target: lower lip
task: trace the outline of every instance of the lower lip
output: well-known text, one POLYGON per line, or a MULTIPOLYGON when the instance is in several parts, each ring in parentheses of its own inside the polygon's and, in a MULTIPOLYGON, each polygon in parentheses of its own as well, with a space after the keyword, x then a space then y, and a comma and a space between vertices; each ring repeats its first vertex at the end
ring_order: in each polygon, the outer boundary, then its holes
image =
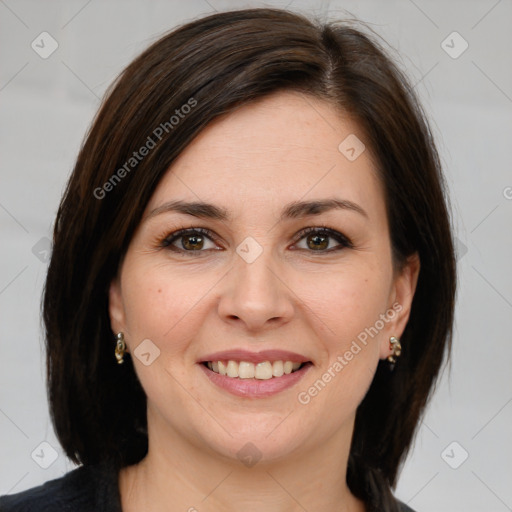
POLYGON ((216 373, 203 364, 199 363, 199 365, 211 382, 220 387, 239 397, 260 398, 272 396, 280 392, 293 386, 300 381, 309 370, 313 364, 309 363, 304 365, 298 370, 292 373, 284 375, 280 377, 274 377, 265 380, 255 379, 247 379, 233 378, 216 373))

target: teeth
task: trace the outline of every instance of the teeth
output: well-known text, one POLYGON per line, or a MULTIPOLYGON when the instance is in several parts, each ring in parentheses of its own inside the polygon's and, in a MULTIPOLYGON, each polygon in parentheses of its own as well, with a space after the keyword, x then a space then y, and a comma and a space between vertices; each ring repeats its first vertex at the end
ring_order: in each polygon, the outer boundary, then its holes
POLYGON ((278 377, 282 376, 284 374, 283 361, 275 361, 272 366, 272 370, 273 376, 278 377))
POLYGON ((207 362, 208 368, 215 372, 232 378, 249 379, 254 378, 262 380, 267 380, 276 377, 280 377, 285 374, 289 374, 299 369, 302 363, 281 360, 272 362, 266 361, 255 364, 250 362, 229 360, 227 363, 222 361, 211 361, 207 362))
POLYGON ((234 378, 239 376, 238 371, 238 366, 239 366, 235 361, 229 360, 227 366, 227 376, 230 377, 234 378))
POLYGON ((263 380, 267 380, 272 378, 273 374, 272 373, 272 365, 270 362, 266 361, 265 362, 261 362, 256 364, 255 371, 255 378, 263 380))
POLYGON ((254 364, 247 362, 243 361, 239 363, 238 368, 238 377, 242 379, 250 378, 254 378, 255 376, 255 368, 254 364))

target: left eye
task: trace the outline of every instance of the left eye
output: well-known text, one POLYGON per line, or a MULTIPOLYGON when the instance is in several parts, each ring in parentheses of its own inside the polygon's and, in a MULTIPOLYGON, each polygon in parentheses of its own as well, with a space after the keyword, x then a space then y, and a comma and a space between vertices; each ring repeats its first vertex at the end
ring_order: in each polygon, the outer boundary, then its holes
MULTIPOLYGON (((345 236, 338 232, 328 228, 307 228, 299 234, 298 241, 305 240, 306 245, 305 250, 310 249, 311 251, 324 252, 330 252, 336 250, 340 250, 347 247, 352 247, 351 241, 345 236), (333 247, 330 247, 330 238, 335 240, 339 243, 333 247)), ((304 249, 304 246, 299 248, 304 249)))

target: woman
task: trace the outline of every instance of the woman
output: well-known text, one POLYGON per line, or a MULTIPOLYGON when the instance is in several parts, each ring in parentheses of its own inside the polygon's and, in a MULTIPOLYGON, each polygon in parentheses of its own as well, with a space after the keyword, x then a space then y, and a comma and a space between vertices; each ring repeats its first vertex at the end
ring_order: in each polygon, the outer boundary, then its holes
POLYGON ((406 79, 373 40, 344 23, 320 25, 284 10, 257 9, 219 13, 185 25, 158 40, 125 70, 107 95, 83 146, 58 211, 43 304, 47 346, 48 389, 54 428, 69 459, 82 466, 40 487, 0 499, 0 510, 192 511, 273 510, 405 511, 409 508, 391 493, 451 340, 456 279, 453 245, 440 164, 427 123, 406 79))

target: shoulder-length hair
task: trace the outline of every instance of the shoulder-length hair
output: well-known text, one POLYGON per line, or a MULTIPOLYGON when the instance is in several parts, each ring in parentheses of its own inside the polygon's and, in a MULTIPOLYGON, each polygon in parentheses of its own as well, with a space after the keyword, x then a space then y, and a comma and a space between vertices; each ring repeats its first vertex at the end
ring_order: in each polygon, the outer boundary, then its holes
POLYGON ((253 9, 218 13, 181 26, 155 42, 122 72, 109 91, 86 137, 61 202, 54 227, 53 248, 43 299, 47 355, 47 382, 52 421, 65 453, 73 462, 88 465, 110 460, 119 468, 140 461, 147 452, 146 398, 130 358, 125 365, 115 365, 114 352, 115 341, 108 314, 108 290, 145 208, 158 183, 181 152, 213 119, 278 90, 293 90, 325 100, 355 120, 364 135, 364 143, 373 153, 384 188, 394 263, 399 267, 412 253, 419 253, 421 268, 409 321, 401 340, 403 352, 394 372, 389 372, 385 361, 380 362, 370 389, 358 409, 349 460, 347 482, 353 493, 376 507, 388 503, 386 510, 396 509, 391 492, 443 362, 451 346, 456 280, 454 249, 443 176, 430 128, 408 81, 375 40, 346 22, 320 24, 294 13, 276 9, 253 9))

